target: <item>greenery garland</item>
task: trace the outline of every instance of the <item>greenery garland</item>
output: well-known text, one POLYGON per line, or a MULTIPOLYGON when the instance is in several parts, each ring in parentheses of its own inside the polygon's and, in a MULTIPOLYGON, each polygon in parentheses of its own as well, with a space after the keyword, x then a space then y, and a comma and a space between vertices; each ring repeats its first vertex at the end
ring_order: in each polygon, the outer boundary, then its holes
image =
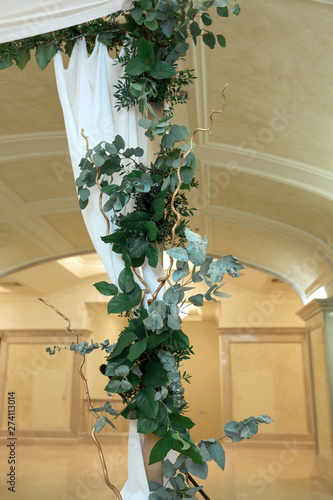
MULTIPOLYGON (((229 15, 228 0, 206 0, 195 3, 185 0, 134 0, 133 8, 98 20, 46 34, 0 45, 0 70, 16 63, 22 70, 30 59, 30 51, 34 49, 39 67, 44 69, 58 50, 71 54, 75 41, 84 35, 89 53, 93 50, 96 38, 116 53, 125 70, 124 76, 117 82, 115 94, 118 108, 138 105, 143 117, 138 122, 150 140, 160 139, 160 147, 155 157, 147 166, 142 162, 143 150, 126 144, 119 134, 111 143, 103 141, 89 150, 80 163, 81 174, 76 178, 80 207, 83 211, 89 202, 90 188, 97 185, 106 201, 101 210, 119 227, 114 233, 101 237, 104 242, 112 245, 112 251, 122 256, 124 267, 118 278, 118 285, 102 281, 94 285, 101 294, 111 297, 108 303, 108 313, 126 315, 128 323, 113 346, 107 340, 102 343, 72 342, 70 349, 84 356, 99 348, 108 353, 104 373, 109 379, 105 388, 110 400, 93 412, 102 414, 94 426, 97 433, 108 423, 114 427, 114 420, 120 416, 137 420, 138 433, 153 433, 159 438, 150 455, 150 465, 163 460, 163 474, 168 480, 167 484, 150 483, 150 500, 191 498, 202 486, 187 486, 185 477, 191 474, 204 481, 208 472, 207 461, 214 460, 223 471, 225 464, 225 454, 220 442, 226 436, 237 442, 256 434, 260 423, 269 424, 273 420, 267 415, 252 416, 240 422, 231 421, 224 426, 224 437, 201 440, 197 446, 189 435, 194 422, 184 414, 188 408, 181 381, 190 382, 190 375, 181 370, 182 362, 194 354, 188 336, 183 332, 180 314, 187 302, 197 307, 203 306, 204 301, 216 301, 216 297, 225 298, 229 295, 221 291, 224 275, 238 277, 243 266, 231 254, 215 260, 206 253, 208 241, 188 228, 189 219, 195 209, 189 207, 185 192, 198 186, 194 176, 199 164, 194 154, 193 138, 186 127, 172 123, 172 106, 187 99, 187 94, 179 92, 193 80, 193 71, 178 69, 178 62, 187 54, 189 36, 196 45, 199 36, 211 50, 217 43, 224 48, 226 43, 222 34, 214 35, 209 28, 213 21, 209 11, 214 6, 222 19, 229 15), (137 269, 145 263, 156 269, 161 253, 165 249, 171 260, 167 276, 161 277, 158 289, 150 291, 137 269), (114 394, 121 394, 125 407, 119 414, 111 407, 114 394), (161 120, 156 117, 152 102, 161 107, 167 104, 169 111, 161 120), (175 464, 164 458, 171 449, 180 452, 175 464), (207 284, 206 293, 193 293, 196 283, 207 284), (114 173, 122 175, 120 184, 112 183, 114 173), (130 201, 135 207, 131 213, 123 214, 130 201), (172 261, 176 260, 176 270, 171 274, 172 261), (168 289, 161 289, 168 280, 168 289)), ((237 15, 241 9, 236 3, 229 11, 237 15)), ((53 355, 62 348, 55 346, 46 350, 53 355)))

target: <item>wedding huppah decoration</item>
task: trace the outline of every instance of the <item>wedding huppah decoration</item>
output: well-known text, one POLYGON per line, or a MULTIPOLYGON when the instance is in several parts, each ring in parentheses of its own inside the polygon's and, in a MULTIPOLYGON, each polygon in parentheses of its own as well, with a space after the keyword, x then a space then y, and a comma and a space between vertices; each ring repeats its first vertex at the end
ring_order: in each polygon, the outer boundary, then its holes
MULTIPOLYGON (((211 131, 214 114, 223 112, 225 104, 224 88, 222 109, 211 113, 209 128, 190 131, 181 124, 174 123, 172 111, 175 105, 187 101, 188 95, 184 90, 194 79, 193 71, 179 68, 178 62, 184 58, 189 48, 188 37, 196 45, 199 37, 211 50, 217 44, 225 48, 226 42, 222 34, 215 35, 209 27, 213 24, 212 9, 224 20, 230 13, 239 14, 238 3, 229 8, 228 0, 208 0, 194 3, 186 0, 135 0, 107 17, 33 36, 0 44, 0 69, 16 64, 23 70, 33 49, 38 64, 43 70, 53 58, 80 205, 89 234, 108 274, 109 282, 103 281, 94 285, 101 294, 109 298, 107 313, 125 316, 128 322, 115 344, 80 341, 77 336, 69 348, 83 357, 80 369, 91 411, 97 419, 92 434, 99 450, 106 482, 120 500, 179 499, 193 497, 197 492, 208 498, 193 478, 207 479, 209 461, 214 460, 223 471, 225 464, 225 454, 220 441, 228 436, 234 443, 257 434, 259 424, 273 422, 268 415, 252 416, 242 421, 225 423, 223 437, 203 439, 197 446, 189 435, 194 423, 186 414, 188 409, 183 382, 190 382, 190 376, 183 368, 183 362, 194 354, 189 338, 182 330, 181 314, 188 305, 202 307, 204 302, 230 297, 221 290, 225 276, 238 277, 243 266, 231 254, 216 260, 207 254, 208 241, 189 228, 194 208, 190 207, 185 193, 198 186, 194 176, 199 164, 194 154, 196 133, 211 131), (131 420, 129 441, 136 447, 135 455, 129 454, 129 479, 121 493, 109 481, 101 448, 96 437, 106 424, 114 426, 120 417, 131 420), (105 370, 107 399, 102 408, 92 408, 87 383, 82 370, 85 356, 97 349, 106 350, 105 370), (119 415, 112 406, 112 400, 117 393, 125 404, 119 415), (170 260, 167 270, 163 272, 162 255, 165 250, 170 260), (69 68, 64 70, 61 51, 70 56, 69 68), (145 461, 141 445, 149 450, 149 460, 145 461), (155 153, 148 153, 148 144, 156 144, 155 153), (205 291, 194 291, 198 283, 206 287, 205 291)), ((68 319, 49 303, 68 323, 67 329, 75 335, 68 319)), ((62 347, 47 348, 50 354, 60 351, 62 347)))

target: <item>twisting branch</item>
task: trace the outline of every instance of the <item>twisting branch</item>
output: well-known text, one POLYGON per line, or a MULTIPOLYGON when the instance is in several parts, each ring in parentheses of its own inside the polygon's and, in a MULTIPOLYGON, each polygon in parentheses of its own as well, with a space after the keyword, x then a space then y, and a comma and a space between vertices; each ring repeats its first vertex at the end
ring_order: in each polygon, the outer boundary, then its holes
MULTIPOLYGON (((102 208, 102 200, 103 192, 98 180, 99 176, 99 169, 95 162, 93 161, 92 156, 88 156, 89 160, 93 163, 96 169, 96 175, 95 182, 97 186, 100 191, 99 202, 99 209, 100 211, 107 223, 107 235, 109 235, 110 231, 110 222, 108 218, 102 208)), ((86 151, 90 150, 89 149, 88 137, 84 134, 84 129, 81 129, 81 134, 84 139, 85 139, 86 143, 86 151)))
MULTIPOLYGON (((212 110, 210 117, 210 124, 208 128, 196 128, 193 133, 191 137, 190 148, 184 155, 180 164, 177 170, 178 184, 176 189, 173 194, 171 201, 171 208, 176 217, 176 221, 172 229, 171 249, 174 245, 176 233, 176 230, 180 223, 181 219, 180 213, 176 210, 175 205, 175 199, 179 192, 181 184, 181 179, 180 170, 187 156, 192 152, 194 148, 193 144, 195 136, 197 132, 207 132, 211 133, 211 129, 213 124, 213 115, 218 113, 220 114, 224 112, 225 106, 225 96, 224 92, 229 83, 227 83, 222 90, 223 102, 221 110, 212 110)), ((162 277, 157 280, 160 284, 155 291, 152 297, 148 302, 148 306, 150 306, 152 302, 156 300, 158 294, 166 282, 170 277, 174 259, 170 256, 170 263, 166 275, 162 277)))
MULTIPOLYGON (((118 500, 122 500, 122 497, 119 491, 109 480, 107 468, 102 448, 96 436, 96 431, 94 427, 91 433, 91 435, 94 442, 98 450, 102 466, 104 478, 105 482, 110 489, 114 492, 118 500)), ((96 419, 100 419, 99 418, 98 414, 94 411, 91 400, 88 384, 87 380, 82 370, 83 366, 85 362, 85 355, 80 352, 82 359, 81 363, 78 369, 81 378, 84 384, 85 392, 89 407, 90 411, 96 419)), ((39 300, 51 308, 67 322, 66 330, 72 334, 75 337, 77 345, 80 341, 79 335, 75 331, 71 329, 71 321, 54 306, 43 299, 39 297, 39 300)))
MULTIPOLYGON (((103 192, 98 180, 99 176, 99 169, 95 162, 93 161, 92 156, 88 156, 89 160, 93 163, 96 169, 96 175, 95 182, 97 186, 100 191, 99 202, 99 208, 100 212, 106 220, 107 224, 107 230, 106 234, 109 235, 110 233, 110 223, 109 219, 103 210, 102 205, 102 200, 103 192)), ((145 288, 142 289, 141 296, 140 307, 142 307, 144 300, 145 295, 151 293, 150 289, 148 285, 138 273, 133 266, 132 269, 139 280, 145 288)), ((85 139, 86 143, 86 150, 89 151, 89 146, 88 137, 84 133, 84 129, 81 129, 81 136, 85 139)))

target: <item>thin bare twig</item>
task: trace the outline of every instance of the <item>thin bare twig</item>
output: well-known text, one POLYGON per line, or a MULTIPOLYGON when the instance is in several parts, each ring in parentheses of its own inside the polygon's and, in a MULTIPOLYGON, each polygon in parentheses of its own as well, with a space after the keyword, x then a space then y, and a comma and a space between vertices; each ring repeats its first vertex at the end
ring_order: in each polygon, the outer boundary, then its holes
MULTIPOLYGON (((93 427, 91 434, 91 436, 98 450, 102 466, 104 478, 105 482, 110 489, 114 492, 118 500, 122 500, 122 497, 119 491, 109 480, 107 468, 102 448, 96 436, 96 431, 93 427)), ((85 356, 80 352, 82 359, 81 363, 78 369, 81 378, 84 384, 85 392, 89 407, 90 411, 96 419, 100 419, 99 418, 98 414, 94 411, 91 400, 88 384, 87 380, 82 370, 83 366, 85 362, 85 356)), ((73 330, 71 328, 71 321, 53 305, 41 298, 37 299, 51 308, 67 322, 66 330, 72 334, 75 338, 77 344, 81 342, 78 334, 73 330)))

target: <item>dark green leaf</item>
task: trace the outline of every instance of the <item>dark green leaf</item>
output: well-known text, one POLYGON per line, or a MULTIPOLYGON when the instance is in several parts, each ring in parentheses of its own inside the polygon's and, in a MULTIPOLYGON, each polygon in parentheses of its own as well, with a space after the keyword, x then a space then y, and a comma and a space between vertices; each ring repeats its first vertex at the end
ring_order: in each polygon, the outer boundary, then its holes
POLYGON ((176 351, 180 351, 189 349, 189 339, 185 333, 184 333, 180 330, 173 332, 170 339, 168 343, 172 345, 172 346, 176 351))
POLYGON ((107 283, 108 282, 102 281, 101 282, 95 283, 93 286, 103 295, 108 296, 115 295, 118 293, 118 289, 116 285, 107 283))
POLYGON ((203 294, 196 294, 196 295, 189 297, 188 300, 194 305, 199 307, 203 305, 203 294))
POLYGON ((136 238, 129 244, 129 252, 130 256, 134 259, 139 258, 142 256, 146 255, 147 251, 149 247, 149 243, 145 238, 141 236, 142 237, 136 238))
POLYGON ((225 46, 226 48, 226 41, 224 36, 220 34, 218 34, 217 37, 218 42, 220 46, 224 48, 225 46))
POLYGON ((123 292, 127 293, 131 292, 134 288, 135 283, 132 272, 129 268, 125 267, 120 273, 118 279, 118 283, 120 288, 123 292))
POLYGON ((111 299, 108 304, 107 311, 108 309, 108 314, 115 313, 120 313, 131 310, 133 306, 131 302, 126 294, 118 294, 111 299))
POLYGON ((138 305, 141 299, 141 293, 142 291, 140 287, 136 282, 133 289, 130 293, 127 294, 128 298, 131 303, 132 307, 134 307, 138 305))
POLYGON ((29 49, 24 51, 22 50, 19 52, 17 60, 17 66, 19 67, 22 71, 30 59, 31 58, 30 54, 30 50, 29 49))
POLYGON ((158 263, 158 253, 156 249, 155 249, 150 243, 146 253, 148 260, 149 265, 155 269, 158 263))
POLYGON ((125 216, 120 222, 120 226, 125 229, 128 229, 132 231, 140 231, 144 230, 144 228, 146 221, 151 220, 151 219, 150 215, 146 212, 139 211, 135 211, 125 216))
POLYGON ((138 46, 137 45, 139 57, 144 60, 146 64, 150 67, 151 67, 155 60, 154 50, 153 45, 153 43, 149 42, 143 37, 139 39, 138 46))
POLYGON ((126 73, 132 76, 138 76, 145 72, 149 70, 150 68, 145 61, 138 57, 137 57, 130 59, 125 68, 126 73))
POLYGON ((149 464, 151 465, 155 463, 163 460, 172 447, 173 444, 172 431, 168 431, 165 436, 156 443, 151 452, 150 457, 149 464))
POLYGON ((134 361, 140 357, 141 355, 145 350, 147 346, 147 339, 144 339, 140 341, 135 343, 130 347, 128 356, 127 356, 130 361, 134 361))
POLYGON ((152 387, 146 387, 146 388, 138 392, 136 399, 137 405, 140 410, 144 415, 146 417, 150 419, 156 419, 159 408, 159 402, 154 400, 156 392, 152 387))
POLYGON ((170 64, 165 61, 156 61, 152 66, 151 72, 150 73, 152 78, 159 80, 166 79, 167 79, 176 74, 176 71, 174 67, 170 64))
POLYGON ((118 151, 125 148, 125 142, 124 140, 120 135, 116 135, 115 139, 114 139, 113 143, 117 150, 118 151))
POLYGON ((168 38, 170 38, 172 35, 174 31, 176 23, 175 19, 170 19, 170 18, 159 24, 164 35, 168 38))
MULTIPOLYGON (((153 209, 154 213, 153 220, 156 222, 160 220, 163 216, 164 214, 165 204, 164 197, 156 197, 153 202, 153 209)), ((165 195, 167 194, 166 192, 165 195)))
POLYGON ((155 19, 151 19, 151 20, 146 18, 144 21, 144 25, 150 30, 153 31, 157 30, 158 26, 158 21, 155 19))
POLYGON ((138 340, 137 336, 134 332, 130 330, 131 331, 124 331, 120 334, 115 348, 112 353, 112 357, 114 358, 122 353, 124 349, 134 342, 134 341, 138 340))
POLYGON ((228 9, 227 7, 217 7, 217 14, 221 17, 228 17, 229 14, 228 9))
POLYGON ((168 376, 166 371, 163 367, 159 360, 155 359, 147 363, 145 372, 142 378, 142 383, 147 387, 151 387, 155 388, 160 387, 168 383, 168 376))
POLYGON ((52 43, 48 44, 42 44, 37 46, 35 55, 38 65, 42 70, 45 69, 51 60, 57 52, 57 47, 52 43))
POLYGON ((193 428, 193 427, 195 424, 194 423, 190 418, 175 412, 170 415, 170 421, 172 422, 176 422, 184 427, 184 428, 189 429, 193 428))
POLYGON ((215 37, 213 33, 205 33, 202 38, 203 38, 203 41, 209 48, 214 49, 216 42, 215 37))
POLYGON ((153 221, 147 221, 144 226, 146 231, 148 231, 147 234, 147 238, 149 241, 153 241, 156 240, 158 229, 155 222, 153 221))
POLYGON ((202 21, 205 26, 210 26, 212 23, 212 19, 210 15, 206 12, 204 12, 201 16, 202 21))

